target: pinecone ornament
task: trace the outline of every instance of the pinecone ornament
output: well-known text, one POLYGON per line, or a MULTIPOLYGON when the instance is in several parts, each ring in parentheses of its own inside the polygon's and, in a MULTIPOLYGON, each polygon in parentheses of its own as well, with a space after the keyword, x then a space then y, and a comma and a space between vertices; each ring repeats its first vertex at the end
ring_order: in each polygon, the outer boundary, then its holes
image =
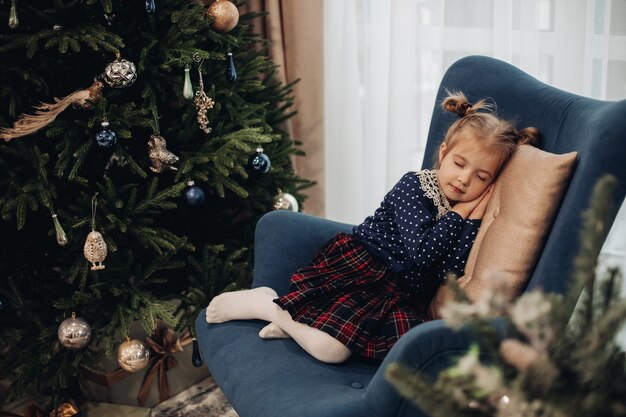
POLYGON ((155 133, 156 134, 152 134, 148 142, 149 150, 149 158, 152 165, 150 168, 154 173, 160 173, 167 169, 176 170, 178 169, 172 165, 180 159, 171 152, 167 150, 165 139, 161 136, 155 133))

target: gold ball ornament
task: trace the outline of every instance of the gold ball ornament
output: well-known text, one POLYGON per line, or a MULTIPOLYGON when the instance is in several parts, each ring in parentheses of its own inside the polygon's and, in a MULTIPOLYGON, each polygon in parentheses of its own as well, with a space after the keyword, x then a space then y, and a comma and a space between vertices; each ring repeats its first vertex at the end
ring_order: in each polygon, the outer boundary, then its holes
POLYGON ((72 317, 66 319, 59 325, 57 333, 58 339, 63 346, 69 349, 76 350, 81 349, 87 345, 91 338, 91 327, 83 318, 77 318, 75 313, 72 313, 72 317))
POLYGON ((215 30, 223 32, 229 32, 237 25, 239 18, 239 13, 237 8, 230 0, 217 0, 208 7, 208 15, 213 18, 212 26, 215 30))
POLYGON ((146 367, 150 358, 150 352, 144 343, 140 340, 127 338, 125 342, 121 343, 118 349, 118 362, 121 368, 129 372, 136 372, 146 367))
POLYGON ((100 232, 92 230, 87 237, 84 246, 84 255, 86 259, 92 263, 91 270, 100 270, 105 269, 105 265, 102 264, 107 255, 107 246, 100 232))

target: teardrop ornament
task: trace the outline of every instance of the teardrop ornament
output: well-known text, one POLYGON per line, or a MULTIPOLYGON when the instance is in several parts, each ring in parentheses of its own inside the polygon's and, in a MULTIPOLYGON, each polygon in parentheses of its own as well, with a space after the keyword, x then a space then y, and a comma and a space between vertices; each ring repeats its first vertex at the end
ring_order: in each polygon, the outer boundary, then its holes
POLYGON ((192 364, 196 367, 201 367, 203 363, 203 359, 199 350, 197 338, 193 338, 193 345, 192 360, 192 364))
POLYGON ((190 76, 190 70, 189 68, 185 68, 185 72, 183 90, 183 97, 188 100, 192 100, 194 97, 194 93, 192 84, 190 76))
POLYGON ((228 52, 227 64, 226 71, 226 78, 231 82, 235 82, 237 79, 237 73, 234 62, 232 52, 228 52))
POLYGON ((63 246, 67 245, 68 241, 68 240, 67 236, 58 219, 56 213, 52 213, 53 223, 54 223, 56 239, 57 243, 61 246, 63 246))
POLYGON ((10 8, 8 24, 9 28, 14 29, 19 25, 19 20, 17 14, 16 4, 16 0, 12 0, 11 3, 11 8, 10 8))

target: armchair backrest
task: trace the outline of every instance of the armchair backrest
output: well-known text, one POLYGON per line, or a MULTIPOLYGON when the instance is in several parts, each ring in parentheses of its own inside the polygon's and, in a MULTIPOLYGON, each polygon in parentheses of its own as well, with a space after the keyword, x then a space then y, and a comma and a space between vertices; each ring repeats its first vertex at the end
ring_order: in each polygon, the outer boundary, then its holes
POLYGON ((448 91, 463 91, 471 102, 481 98, 492 98, 497 105, 497 113, 503 118, 515 121, 519 128, 531 126, 539 128, 542 134, 541 148, 549 152, 561 154, 573 151, 579 152, 577 166, 540 257, 526 289, 539 287, 549 292, 564 292, 567 287, 574 259, 579 250, 579 234, 582 221, 581 212, 588 206, 592 190, 599 178, 607 174, 613 174, 618 181, 614 197, 616 204, 621 204, 626 193, 626 100, 612 102, 596 100, 572 94, 544 84, 515 67, 500 60, 482 56, 470 56, 457 61, 446 72, 440 86, 430 127, 423 168, 429 168, 448 127, 456 116, 441 110, 440 104, 448 91))

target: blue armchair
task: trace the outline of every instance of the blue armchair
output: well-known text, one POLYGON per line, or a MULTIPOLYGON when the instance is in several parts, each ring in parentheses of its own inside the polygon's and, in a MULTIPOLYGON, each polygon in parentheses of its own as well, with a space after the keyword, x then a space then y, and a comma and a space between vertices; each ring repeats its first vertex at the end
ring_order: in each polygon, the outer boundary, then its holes
MULTIPOLYGON (((383 362, 368 362, 355 358, 338 365, 322 364, 308 355, 293 340, 263 340, 256 335, 264 323, 257 321, 237 321, 214 325, 207 325, 204 310, 198 315, 196 326, 200 348, 210 372, 241 417, 405 417, 426 415, 400 396, 384 377, 385 369, 390 362, 400 362, 434 377, 465 352, 472 338, 464 331, 454 332, 440 320, 430 321, 414 328, 402 337, 383 362)), ((615 198, 619 204, 626 193, 626 101, 606 102, 580 97, 546 85, 508 64, 492 58, 473 56, 459 60, 451 66, 442 80, 437 102, 445 95, 444 89, 464 91, 470 99, 492 97, 498 105, 498 112, 503 117, 517 120, 520 126, 537 126, 543 134, 542 149, 559 154, 578 150, 577 167, 528 286, 527 290, 539 287, 551 292, 564 292, 567 287, 573 259, 577 252, 582 209, 587 206, 593 186, 607 172, 619 178, 615 198)), ((256 230, 253 287, 270 286, 280 294, 287 293, 291 272, 310 262, 317 250, 336 233, 350 231, 352 226, 298 213, 274 210, 260 219, 256 230)), ((429 133, 424 168, 428 166, 453 116, 435 107, 429 133)))

